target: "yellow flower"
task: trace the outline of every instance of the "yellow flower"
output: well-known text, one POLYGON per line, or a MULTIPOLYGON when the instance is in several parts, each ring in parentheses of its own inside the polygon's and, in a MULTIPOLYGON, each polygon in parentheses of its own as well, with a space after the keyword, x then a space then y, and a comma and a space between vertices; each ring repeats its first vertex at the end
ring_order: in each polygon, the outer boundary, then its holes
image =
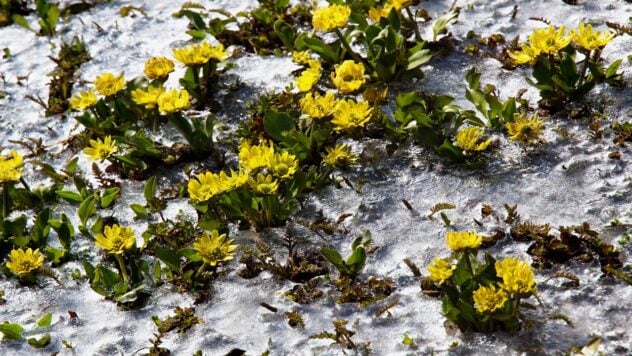
POLYGON ((346 26, 351 13, 351 8, 343 5, 331 5, 331 6, 320 8, 313 12, 312 24, 315 29, 329 32, 346 26))
POLYGON ((83 152, 87 155, 93 160, 98 160, 102 161, 106 159, 111 156, 118 151, 117 144, 116 140, 113 140, 111 136, 107 135, 102 141, 99 137, 95 140, 90 140, 90 147, 84 148, 83 152))
POLYGON ((302 72, 300 76, 296 80, 296 86, 300 92, 303 92, 311 90, 313 86, 317 83, 320 78, 321 74, 321 64, 316 60, 309 60, 308 63, 310 68, 309 68, 302 72))
POLYGON ((394 7, 390 4, 387 4, 382 7, 374 7, 370 8, 368 14, 369 18, 375 22, 380 22, 378 21, 382 18, 386 18, 389 14, 391 10, 394 7))
POLYGON ((323 154, 323 163, 331 167, 343 167, 352 165, 357 163, 358 157, 351 152, 351 148, 344 144, 337 144, 335 147, 326 147, 326 154, 323 154))
POLYGON ((540 137, 544 128, 544 121, 540 119, 537 114, 529 118, 523 115, 515 114, 514 117, 514 121, 506 124, 507 132, 508 130, 510 141, 517 141, 523 144, 526 144, 537 141, 540 137))
POLYGON ((172 113, 180 111, 189 107, 190 106, 189 93, 185 90, 179 90, 174 89, 165 91, 160 94, 157 99, 157 102, 160 112, 165 113, 172 113))
POLYGON ((296 172, 298 168, 299 163, 295 155, 290 154, 286 151, 274 154, 273 159, 269 162, 268 166, 275 177, 282 179, 288 179, 292 177, 296 172))
POLYGON ((435 282, 442 284, 453 275, 453 271, 456 269, 456 265, 452 265, 446 259, 438 258, 434 258, 433 262, 429 265, 428 269, 430 274, 430 279, 435 282))
POLYGON ((479 248, 482 243, 482 236, 472 231, 467 231, 457 232, 451 231, 446 233, 446 241, 448 248, 454 251, 460 251, 466 249, 475 249, 479 248))
POLYGON ((32 274, 38 270, 44 263, 44 256, 40 253, 39 249, 33 250, 29 247, 27 250, 19 249, 13 249, 10 253, 8 262, 6 262, 6 267, 13 273, 20 277, 32 274))
POLYGON ((535 29, 529 37, 530 45, 542 53, 549 54, 553 54, 569 45, 572 37, 566 35, 564 26, 560 27, 556 32, 555 27, 551 25, 547 28, 543 29, 535 29))
POLYGON ((251 188, 255 193, 262 194, 273 194, 277 192, 279 185, 278 181, 274 180, 273 179, 272 175, 265 176, 261 173, 257 173, 256 180, 250 178, 249 184, 251 188))
POLYGON ((393 6, 396 10, 401 10, 401 9, 409 6, 412 5, 412 0, 389 0, 389 4, 393 6))
POLYGON ((580 23, 577 30, 572 30, 571 32, 573 40, 577 45, 588 51, 602 48, 610 42, 614 38, 615 34, 614 32, 609 30, 604 32, 599 31, 594 32, 591 24, 585 25, 584 23, 580 23))
POLYGON ((538 57, 541 53, 539 49, 532 46, 525 44, 521 44, 522 49, 520 51, 512 52, 507 53, 513 60, 517 64, 527 64, 532 65, 536 62, 538 57))
POLYGON ((497 275, 503 279, 503 281, 500 285, 503 289, 512 294, 527 294, 535 292, 535 283, 533 270, 529 264, 514 257, 510 257, 500 261, 496 261, 495 266, 497 275))
POLYGON ((226 234, 219 234, 217 230, 213 230, 210 235, 206 232, 194 242, 194 248, 202 259, 203 262, 211 266, 215 266, 219 263, 232 260, 235 254, 234 251, 238 246, 233 244, 234 240, 227 240, 226 234))
POLYGON ((247 170, 254 170, 261 168, 268 167, 268 165, 274 158, 275 151, 272 142, 265 142, 265 141, 258 145, 253 146, 246 140, 242 140, 240 143, 238 158, 239 157, 240 168, 241 167, 247 170))
POLYGON ((193 178, 189 181, 187 186, 189 195, 191 199, 200 202, 204 202, 210 199, 215 195, 222 191, 222 186, 219 175, 215 174, 211 172, 205 172, 198 175, 197 178, 193 178))
POLYGON ((311 51, 307 50, 303 51, 293 51, 292 54, 292 59, 295 63, 302 64, 308 64, 308 63, 311 59, 311 51))
POLYGON ((335 108, 336 102, 334 95, 331 91, 322 96, 318 93, 307 93, 300 101, 300 106, 303 112, 309 116, 314 119, 321 119, 330 115, 333 114, 335 108))
POLYGON ((173 55, 177 60, 185 65, 194 67, 203 65, 213 59, 217 61, 221 61, 229 57, 222 44, 215 46, 211 46, 208 42, 204 41, 202 43, 196 44, 181 48, 172 50, 173 55))
POLYGON ((482 137, 484 132, 482 128, 476 127, 468 127, 463 129, 458 132, 455 138, 455 144, 459 147, 465 151, 482 151, 486 149, 491 143, 491 138, 481 142, 482 137))
POLYGON ((157 80, 166 80, 170 73, 174 71, 174 63, 170 59, 160 56, 150 58, 150 59, 145 62, 144 72, 146 76, 150 79, 157 80))
POLYGON ((97 98, 96 93, 92 88, 87 90, 76 93, 69 99, 69 103, 72 109, 78 111, 82 111, 93 106, 97 103, 97 98))
POLYGON ((140 89, 133 90, 131 93, 131 97, 134 102, 139 105, 144 105, 145 108, 150 110, 156 107, 160 95, 164 92, 164 88, 161 86, 157 87, 153 86, 149 86, 146 90, 140 89))
POLYGON ((333 83, 339 91, 341 93, 346 94, 351 93, 359 89, 365 82, 364 74, 366 69, 362 63, 357 63, 351 60, 346 60, 341 64, 335 66, 335 70, 331 74, 331 79, 333 83))
POLYGON ((365 101, 357 102, 350 100, 339 100, 335 107, 334 116, 331 122, 335 125, 334 130, 336 131, 347 130, 351 130, 357 127, 362 127, 370 120, 373 109, 369 107, 369 103, 365 101))
POLYGON ((94 82, 96 89, 101 95, 108 96, 114 95, 125 88, 125 80, 123 74, 116 76, 111 73, 104 73, 96 78, 94 82))
POLYGON ((19 181, 22 176, 23 158, 17 151, 11 150, 7 156, 3 155, 0 155, 0 183, 11 182, 19 181))
POLYGON ((115 224, 110 226, 105 226, 103 233, 98 233, 95 239, 95 244, 109 253, 118 255, 122 254, 126 251, 134 248, 136 240, 133 230, 129 227, 123 227, 115 224))
POLYGON ((238 188, 244 185, 248 182, 249 177, 247 172, 243 170, 235 171, 231 169, 230 171, 230 175, 224 172, 225 171, 220 172, 219 177, 221 191, 228 191, 233 189, 238 188))
POLYGON ((498 289, 493 285, 488 286, 490 287, 481 286, 475 291, 472 296, 474 301, 476 310, 481 313, 488 312, 493 312, 498 309, 502 308, 508 300, 506 293, 502 289, 498 289))

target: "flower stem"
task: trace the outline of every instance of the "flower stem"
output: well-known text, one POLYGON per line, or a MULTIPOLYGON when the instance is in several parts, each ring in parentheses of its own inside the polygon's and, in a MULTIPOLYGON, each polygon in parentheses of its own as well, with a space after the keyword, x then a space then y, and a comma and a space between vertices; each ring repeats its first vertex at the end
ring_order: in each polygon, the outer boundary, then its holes
POLYGON ((31 190, 29 186, 26 182, 23 177, 20 177, 20 181, 23 186, 27 191, 31 192, 31 190))
POLYGON ((422 39, 415 17, 410 9, 410 7, 406 7, 405 9, 410 21, 411 25, 413 28, 415 35, 417 41, 421 42, 423 40, 422 39))
POLYGON ((339 29, 335 29, 335 32, 339 38, 344 47, 354 60, 359 63, 367 64, 358 54, 353 51, 346 39, 342 33, 339 29))
POLYGON ((194 279, 198 279, 205 270, 207 266, 207 264, 206 262, 202 262, 204 263, 199 267, 194 276, 194 279))
POLYGON ((115 256, 120 268, 123 279, 126 284, 129 280, 129 276, 127 273, 126 267, 123 258, 123 256, 119 254, 116 254, 115 256))
POLYGON ((4 182, 2 186, 2 215, 3 219, 7 218, 9 214, 9 200, 8 183, 4 182))

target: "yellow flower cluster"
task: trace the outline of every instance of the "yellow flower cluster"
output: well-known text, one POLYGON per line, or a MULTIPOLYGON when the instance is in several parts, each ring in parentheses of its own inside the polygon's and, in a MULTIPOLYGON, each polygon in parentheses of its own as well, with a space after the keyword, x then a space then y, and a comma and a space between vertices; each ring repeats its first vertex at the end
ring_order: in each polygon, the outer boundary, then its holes
POLYGON ((446 241, 448 248, 454 251, 459 251, 467 249, 475 249, 479 248, 482 243, 482 236, 473 231, 463 231, 459 232, 451 231, 446 233, 446 241))
POLYGON ((228 55, 222 44, 215 46, 211 46, 208 42, 204 41, 200 43, 172 50, 172 53, 175 59, 187 66, 194 67, 202 66, 211 60, 221 61, 227 58, 228 55))
POLYGON ((399 11, 403 8, 410 6, 413 2, 410 0, 389 0, 384 6, 378 7, 373 7, 369 9, 368 15, 373 21, 378 22, 380 18, 388 16, 392 9, 399 11))
POLYGON ((488 312, 493 312, 498 309, 500 309, 504 306, 508 299, 506 293, 502 289, 498 289, 493 285, 487 286, 480 286, 472 295, 475 305, 475 309, 481 313, 488 312))
POLYGON ((145 107, 145 108, 150 110, 156 107, 158 102, 158 97, 164 92, 164 88, 161 86, 150 86, 145 90, 141 88, 136 89, 131 92, 131 97, 133 101, 137 104, 145 107))
POLYGON ((293 51, 292 54, 292 61, 299 64, 308 64, 311 59, 311 51, 307 50, 303 51, 293 51))
POLYGON ((489 139, 482 141, 484 130, 478 127, 468 127, 460 130, 457 134, 455 138, 455 144, 459 147, 465 151, 473 152, 474 151, 482 151, 486 149, 491 143, 491 139, 489 139))
POLYGON ((83 91, 74 94, 69 100, 70 107, 74 110, 78 111, 82 111, 94 106, 97 102, 97 97, 96 93, 93 88, 83 91))
POLYGON ((358 157, 351 152, 351 148, 344 144, 338 144, 335 146, 326 148, 326 154, 323 154, 323 163, 331 167, 344 167, 356 164, 358 159, 358 157))
POLYGON ((0 183, 11 182, 19 181, 22 175, 23 158, 17 151, 11 150, 8 155, 0 155, 0 183))
POLYGON ((511 257, 495 263, 496 274, 504 280, 500 285, 503 289, 512 294, 517 295, 522 295, 536 292, 535 291, 535 283, 533 270, 527 262, 519 260, 518 258, 511 257))
POLYGON ((133 230, 128 227, 123 227, 115 224, 110 226, 105 226, 103 233, 98 233, 95 239, 95 244, 99 247, 105 250, 110 254, 120 255, 129 250, 134 249, 136 240, 133 230))
POLYGON ((163 91, 157 98, 156 102, 158 106, 160 112, 168 114, 180 111, 189 107, 190 103, 189 93, 185 90, 172 89, 172 90, 163 91))
POLYGON ((348 130, 352 130, 358 127, 363 127, 370 120, 373 109, 370 107, 368 102, 364 101, 357 102, 349 99, 350 100, 339 100, 334 111, 334 116, 331 122, 335 125, 334 129, 335 131, 348 130))
POLYGON ((83 148, 85 149, 82 151, 92 159, 102 161, 110 157, 118 151, 117 144, 116 140, 113 140, 111 136, 107 135, 102 141, 99 137, 95 140, 90 139, 90 147, 83 148))
POLYGON ((430 274, 430 279, 435 282, 442 284, 453 275, 453 271, 456 269, 456 265, 452 265, 448 260, 440 258, 434 258, 432 263, 428 266, 428 270, 430 274))
POLYGON ((298 170, 298 161, 296 157, 286 151, 276 152, 271 142, 263 142, 258 145, 252 145, 244 139, 239 146, 239 160, 240 168, 238 172, 232 171, 228 175, 224 172, 219 173, 205 172, 190 180, 188 184, 188 193, 192 200, 199 202, 204 202, 219 194, 241 187, 247 184, 254 192, 262 194, 270 194, 277 191, 280 183, 274 178, 283 179, 290 179, 298 170), (259 169, 266 169, 265 175, 259 169))
POLYGON ((94 82, 95 87, 98 92, 102 95, 106 96, 111 96, 119 92, 125 88, 126 83, 123 74, 117 76, 111 73, 104 73, 96 78, 94 82))
POLYGON ((314 119, 320 119, 324 118, 333 114, 337 103, 333 92, 329 91, 323 97, 318 93, 307 93, 300 101, 300 106, 303 112, 310 117, 314 119))
POLYGON ((345 60, 343 63, 335 66, 335 70, 331 74, 331 80, 340 93, 346 94, 356 92, 365 82, 365 66, 361 63, 357 63, 351 60, 345 60))
POLYGON ((587 27, 584 23, 580 23, 577 29, 571 30, 572 38, 574 43, 585 50, 589 51, 603 48, 614 38, 615 34, 612 30, 608 30, 602 33, 601 31, 593 31, 592 25, 588 24, 587 27))
POLYGON ((29 247, 27 250, 19 249, 13 249, 9 255, 9 260, 6 264, 6 267, 13 273, 19 277, 27 276, 37 271, 44 263, 44 256, 40 253, 39 249, 33 250, 29 247))
POLYGON ((295 84, 299 91, 302 92, 310 91, 316 83, 317 83, 321 76, 321 64, 316 60, 309 60, 308 62, 309 68, 303 71, 299 77, 297 77, 295 84))
POLYGON ((526 144, 539 140, 544 128, 544 121, 540 119, 537 114, 529 118, 528 119, 525 115, 515 114, 513 122, 506 123, 506 127, 509 134, 509 138, 511 141, 515 141, 526 144))
POLYGON ((232 260, 235 254, 234 251, 237 247, 233 240, 228 240, 225 234, 219 234, 217 230, 213 230, 210 235, 206 232, 194 242, 194 248, 202 259, 203 262, 211 266, 215 266, 219 263, 232 260))
POLYGON ((145 62, 144 72, 146 76, 150 79, 163 81, 167 79, 170 73, 174 71, 174 63, 166 57, 158 56, 151 58, 145 62))
POLYGON ((329 32, 346 26, 351 14, 351 8, 343 5, 331 5, 331 6, 320 8, 313 12, 312 24, 315 29, 329 32))

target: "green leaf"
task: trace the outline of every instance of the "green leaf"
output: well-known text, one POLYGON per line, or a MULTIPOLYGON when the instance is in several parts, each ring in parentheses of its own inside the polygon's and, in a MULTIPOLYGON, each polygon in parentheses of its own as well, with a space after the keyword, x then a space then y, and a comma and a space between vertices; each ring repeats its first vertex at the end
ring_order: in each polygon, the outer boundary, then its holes
POLYGON ((31 234, 31 238, 34 243, 38 246, 42 246, 46 244, 49 235, 50 227, 48 223, 51 217, 51 211, 48 207, 38 214, 33 226, 31 234))
POLYGON ((349 271, 342 258, 339 252, 334 249, 326 247, 322 247, 320 251, 323 256, 339 271, 347 275, 349 271))
POLYGON ((94 196, 90 196, 82 202, 78 210, 78 215, 83 227, 85 227, 88 220, 91 216, 95 214, 97 210, 94 196))
POLYGON ((293 45, 295 40, 295 33, 292 27, 288 24, 282 20, 277 20, 274 24, 273 29, 274 27, 274 32, 281 40, 285 46, 289 50, 293 49, 293 45))
POLYGON ((26 29, 32 32, 37 33, 37 31, 33 30, 28 23, 24 17, 20 15, 16 14, 15 13, 12 17, 12 21, 17 24, 26 29))
POLYGON ((171 270, 178 271, 180 268, 180 258, 177 252, 173 250, 163 249, 158 249, 156 252, 156 257, 166 264, 171 270))
POLYGON ((356 248, 351 255, 347 259, 346 264, 352 271, 355 274, 359 273, 364 267, 366 260, 366 256, 367 258, 366 252, 364 248, 360 246, 356 248))
POLYGON ((152 177, 148 179, 145 185, 144 190, 144 194, 145 200, 149 202, 151 199, 155 197, 157 190, 157 180, 155 176, 152 176, 152 177))
POLYGON ((120 193, 120 188, 116 187, 113 188, 107 189, 106 189, 103 196, 101 198, 101 207, 103 208, 107 208, 119 197, 120 193))
POLYGON ((295 129, 295 123, 293 118, 288 114, 284 112, 277 112, 272 110, 268 110, 265 115, 263 124, 265 132, 271 137, 275 140, 280 142, 285 140, 283 133, 290 131, 295 129))
POLYGON ((196 249, 190 248, 182 248, 177 252, 181 255, 190 260, 194 262, 198 262, 202 260, 202 258, 198 255, 198 251, 196 249))
POLYGON ((617 74, 617 72, 622 62, 622 59, 617 59, 619 60, 616 60, 608 66, 607 71, 606 69, 605 75, 606 79, 609 79, 616 76, 617 74))
POLYGON ((449 26, 457 21, 460 11, 458 9, 450 11, 437 19, 436 20, 433 25, 433 41, 437 40, 438 35, 446 31, 448 26, 449 26))
POLYGON ((31 338, 27 339, 27 343, 33 347, 36 348, 43 348, 50 344, 51 340, 51 334, 47 333, 39 339, 35 338, 31 338))
POLYGON ((3 333, 3 341, 18 340, 22 340, 23 338, 22 333, 24 329, 21 325, 12 323, 6 321, 0 325, 0 332, 3 333))
POLYGON ((59 197, 71 203, 80 203, 84 200, 80 194, 71 191, 63 190, 59 190, 55 192, 59 197))
POLYGON ((408 57, 408 64, 406 68, 406 70, 411 70, 416 68, 426 63, 431 60, 433 55, 431 51, 427 49, 421 49, 408 57))
POLYGON ((51 325, 52 319, 52 313, 48 313, 40 318, 37 322, 37 326, 40 327, 47 327, 51 325))
POLYGON ((141 219, 145 218, 149 215, 148 212, 148 211, 145 206, 138 204, 131 204, 130 207, 136 214, 136 218, 141 219))

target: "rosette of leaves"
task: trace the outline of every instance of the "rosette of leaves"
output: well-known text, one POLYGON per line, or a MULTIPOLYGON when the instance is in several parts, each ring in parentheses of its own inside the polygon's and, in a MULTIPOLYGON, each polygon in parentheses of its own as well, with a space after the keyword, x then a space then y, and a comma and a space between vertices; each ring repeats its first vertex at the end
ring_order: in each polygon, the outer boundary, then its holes
POLYGON ((341 275, 353 279, 357 277, 361 273, 364 268, 366 263, 367 253, 366 248, 372 241, 370 233, 367 232, 355 238, 351 244, 351 253, 345 260, 338 251, 332 248, 326 247, 321 248, 322 255, 336 268, 341 275))

